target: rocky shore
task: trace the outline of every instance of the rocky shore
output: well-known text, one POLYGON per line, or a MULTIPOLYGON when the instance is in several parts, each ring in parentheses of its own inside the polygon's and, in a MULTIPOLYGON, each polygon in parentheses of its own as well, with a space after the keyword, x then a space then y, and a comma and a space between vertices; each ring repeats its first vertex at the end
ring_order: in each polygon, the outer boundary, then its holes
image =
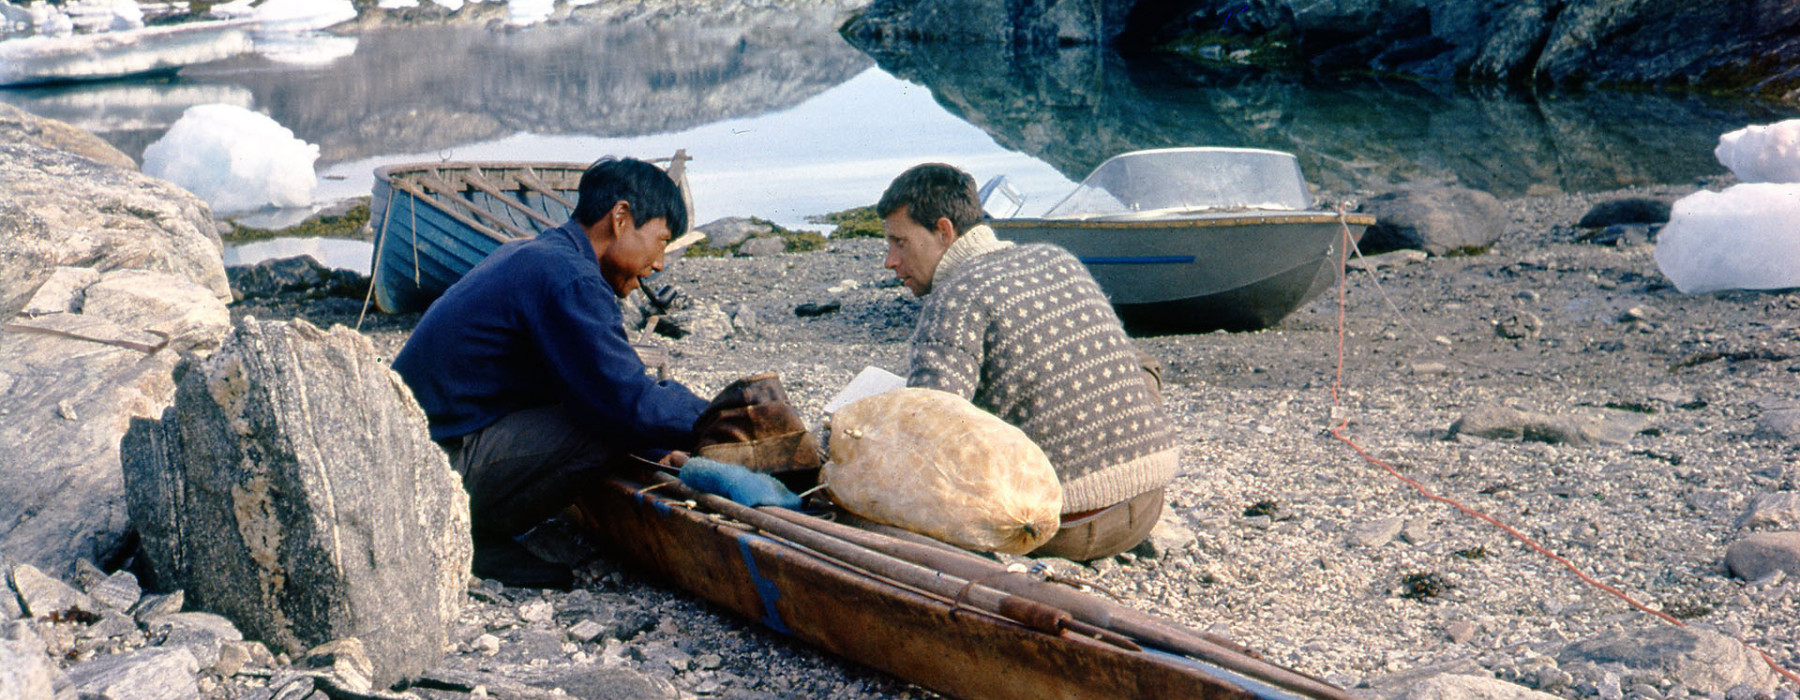
MULTIPOLYGON (((1596 203, 1630 197, 1667 202, 1720 179, 1692 185, 1500 199, 1493 243, 1482 253, 1438 257, 1407 250, 1352 263, 1341 324, 1336 300, 1328 295, 1266 332, 1145 337, 1138 342, 1167 366, 1165 395, 1183 438, 1183 467, 1155 545, 1089 566, 1057 564, 1140 608, 1233 638, 1277 661, 1375 697, 1794 698, 1799 686, 1781 681, 1743 640, 1789 669, 1800 668, 1800 501, 1800 291, 1679 295, 1652 261, 1654 225, 1626 222, 1610 228, 1577 226, 1596 203), (1422 497, 1330 435, 1341 420, 1347 438, 1431 490, 1498 517, 1603 581, 1686 623, 1677 629, 1594 589, 1497 529, 1422 497), (1344 369, 1336 392, 1340 329, 1344 369)), ((447 631, 446 654, 403 694, 434 698, 505 697, 932 697, 928 691, 824 655, 601 558, 585 567, 576 591, 541 591, 472 580, 447 631)), ((9 541, 0 605, 0 697, 389 698, 368 684, 368 651, 336 647, 291 655, 251 641, 230 621, 183 608, 181 597, 147 596, 97 550, 63 552, 64 567, 15 567, 27 557, 9 541)), ((807 417, 866 364, 900 370, 918 302, 889 280, 878 240, 848 238, 815 252, 684 259, 664 273, 687 294, 680 338, 658 336, 674 375, 704 396, 744 373, 776 370, 807 417)), ((90 425, 90 404, 27 399, 39 380, 17 368, 0 377, 7 469, 22 465, 20 444, 52 449, 15 426, 90 425)), ((356 324, 361 300, 327 293, 292 293, 231 303, 232 321, 302 319, 322 328, 356 324)), ((14 240, 0 255, 36 266, 6 279, 5 316, 14 319, 55 268, 84 262, 26 255, 14 240)), ((369 354, 390 358, 417 317, 373 315, 361 328, 369 354)), ((109 208, 117 223, 146 220, 182 235, 210 236, 180 211, 141 207, 109 208)), ((76 179, 127 171, 22 149, 0 150, 9 164, 59 157, 47 172, 76 179)), ((224 276, 216 260, 195 270, 159 263, 204 298, 224 276)), ((155 417, 176 393, 170 379, 144 389, 140 416, 155 417)), ((12 198, 0 202, 7 226, 43 219, 12 198)), ((99 256, 93 267, 130 269, 135 259, 99 256)), ((0 348, 28 342, 25 332, 6 330, 0 348)), ((223 319, 207 318, 205 338, 225 335, 223 319)), ((81 315, 106 312, 91 291, 81 315)))

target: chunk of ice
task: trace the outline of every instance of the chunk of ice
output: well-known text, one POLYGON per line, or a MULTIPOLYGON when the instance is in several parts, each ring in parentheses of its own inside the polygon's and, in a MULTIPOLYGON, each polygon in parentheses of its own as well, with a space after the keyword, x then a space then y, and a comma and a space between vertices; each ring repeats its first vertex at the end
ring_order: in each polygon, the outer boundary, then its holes
POLYGON ((145 173, 170 180, 206 200, 218 212, 243 212, 268 207, 299 207, 311 205, 316 181, 313 166, 319 155, 319 148, 295 137, 290 130, 266 116, 240 107, 218 104, 191 106, 163 137, 145 149, 142 168, 145 173))
POLYGON ((1732 171, 1744 183, 1767 182, 1800 182, 1800 119, 1792 119, 1768 125, 1753 125, 1721 135, 1715 154, 1720 163, 1732 171))
POLYGON ((1673 206, 1671 220, 1657 236, 1654 257, 1661 271, 1683 293, 1700 293, 1731 289, 1779 289, 1800 287, 1800 184, 1774 183, 1736 184, 1721 192, 1702 191, 1678 200, 1673 206))

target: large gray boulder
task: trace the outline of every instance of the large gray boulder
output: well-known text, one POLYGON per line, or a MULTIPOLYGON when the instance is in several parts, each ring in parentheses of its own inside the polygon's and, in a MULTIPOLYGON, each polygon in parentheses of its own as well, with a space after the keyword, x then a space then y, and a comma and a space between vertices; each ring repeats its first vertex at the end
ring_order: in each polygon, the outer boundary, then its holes
POLYGON ((471 553, 467 499, 443 452, 428 437, 423 411, 365 337, 341 326, 325 332, 303 321, 265 323, 244 317, 218 352, 187 367, 174 404, 159 421, 135 420, 123 443, 130 512, 161 587, 183 587, 190 605, 225 615, 249 636, 297 657, 317 644, 354 636, 367 644, 378 686, 415 676, 438 661, 466 588, 471 553))
POLYGON ((91 267, 102 272, 118 269, 138 269, 161 272, 191 280, 224 299, 231 298, 221 256, 221 242, 204 201, 166 181, 79 154, 57 149, 54 142, 0 140, 0 228, 6 235, 0 237, 0 318, 12 316, 57 266, 91 267))
POLYGON ((1583 663, 1599 666, 1616 664, 1632 670, 1657 673, 1692 690, 1704 693, 1722 693, 1741 683, 1771 693, 1779 680, 1761 656, 1740 643, 1716 632, 1703 629, 1658 625, 1646 629, 1606 634, 1569 645, 1555 658, 1564 668, 1583 663))
POLYGON ((1727 548, 1725 559, 1726 566, 1732 574, 1748 581, 1755 581, 1779 571, 1788 576, 1800 576, 1800 532, 1792 531, 1755 533, 1735 542, 1727 548))
POLYGON ((1368 229, 1359 243, 1364 252, 1380 252, 1399 249, 1420 249, 1437 256, 1453 253, 1485 251, 1497 241, 1507 220, 1506 213, 1496 197, 1486 192, 1460 187, 1441 187, 1398 191, 1371 197, 1363 203, 1363 211, 1376 217, 1376 223, 1368 229))
POLYGON ((99 137, 67 123, 34 115, 7 104, 0 103, 0 143, 26 144, 30 143, 80 156, 104 165, 109 165, 135 171, 138 166, 130 157, 99 137))
POLYGON ((0 549, 14 562, 34 565, 53 577, 66 578, 77 559, 104 561, 120 542, 127 527, 118 443, 132 417, 158 416, 174 397, 172 372, 182 354, 205 352, 216 346, 229 328, 228 310, 212 291, 185 278, 157 272, 121 268, 103 273, 91 268, 50 269, 21 314, 0 317, 0 441, 0 514, 0 549))

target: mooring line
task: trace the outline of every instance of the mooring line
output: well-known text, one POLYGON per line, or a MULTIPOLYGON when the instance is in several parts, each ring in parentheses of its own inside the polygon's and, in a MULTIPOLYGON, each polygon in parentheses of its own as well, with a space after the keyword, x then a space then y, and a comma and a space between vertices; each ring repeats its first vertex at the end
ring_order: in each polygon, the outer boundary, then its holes
MULTIPOLYGON (((1685 622, 1662 611, 1651 608, 1624 592, 1592 577, 1571 561, 1549 550, 1524 533, 1492 516, 1466 505, 1455 499, 1437 494, 1419 482, 1402 474, 1387 462, 1373 456, 1344 433, 1350 419, 1346 416, 1337 416, 1342 405, 1341 396, 1345 358, 1347 316, 1346 309, 1347 274, 1341 272, 1347 264, 1349 251, 1356 243, 1348 228, 1344 209, 1340 204, 1338 211, 1344 242, 1340 255, 1340 278, 1337 291, 1338 311, 1336 377, 1331 389, 1332 409, 1336 423, 1329 431, 1332 436, 1346 445, 1365 461, 1381 468, 1395 478, 1410 486, 1425 498, 1451 506, 1469 516, 1493 525, 1530 548, 1561 565, 1586 584, 1615 596, 1633 607, 1678 627, 1690 627, 1685 622)), ((1734 636, 1735 641, 1759 655, 1772 670, 1790 682, 1800 686, 1800 675, 1785 668, 1768 653, 1734 636)))

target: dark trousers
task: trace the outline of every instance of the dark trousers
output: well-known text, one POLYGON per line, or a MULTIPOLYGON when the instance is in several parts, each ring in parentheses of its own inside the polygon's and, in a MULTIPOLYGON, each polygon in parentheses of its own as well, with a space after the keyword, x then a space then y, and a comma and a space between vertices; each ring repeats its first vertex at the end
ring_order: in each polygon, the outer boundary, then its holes
POLYGON ((573 502, 580 489, 621 452, 603 442, 589 430, 577 426, 559 405, 517 411, 482 429, 447 442, 451 465, 461 476, 469 497, 473 530, 477 539, 518 536, 573 502))

